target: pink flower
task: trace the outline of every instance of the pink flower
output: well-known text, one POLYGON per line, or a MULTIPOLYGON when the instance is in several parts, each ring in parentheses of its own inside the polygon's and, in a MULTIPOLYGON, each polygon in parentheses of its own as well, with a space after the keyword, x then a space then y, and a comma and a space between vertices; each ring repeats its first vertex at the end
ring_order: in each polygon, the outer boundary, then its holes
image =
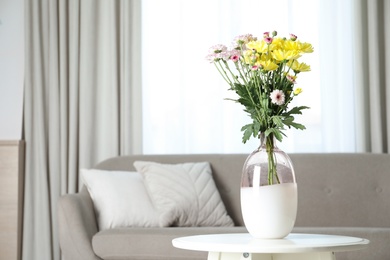
POLYGON ((285 102, 285 96, 283 92, 284 91, 278 90, 277 89, 272 92, 271 92, 270 96, 271 100, 272 103, 278 105, 283 105, 285 102))
POLYGON ((244 35, 240 35, 235 37, 233 41, 233 48, 236 48, 241 46, 241 44, 243 48, 244 47, 246 46, 244 45, 250 41, 254 41, 258 39, 251 34, 246 34, 244 35))
POLYGON ((296 83, 295 78, 294 76, 288 75, 286 77, 288 81, 289 81, 294 84, 296 83))
POLYGON ((207 61, 208 60, 211 64, 212 63, 216 60, 216 54, 212 53, 213 54, 209 54, 205 57, 207 61))
POLYGON ((234 62, 237 62, 238 61, 240 57, 237 55, 233 55, 229 58, 234 62))
POLYGON ((264 40, 268 45, 272 43, 273 39, 274 38, 269 37, 265 37, 267 38, 264 38, 264 40))
POLYGON ((297 36, 293 34, 290 34, 290 38, 293 42, 294 41, 297 39, 297 36))
POLYGON ((263 35, 264 38, 268 38, 269 36, 269 32, 264 32, 263 35))
POLYGON ((253 65, 251 69, 254 71, 259 69, 259 66, 255 65, 253 65))
POLYGON ((228 60, 228 59, 230 55, 230 51, 229 53, 226 46, 221 44, 217 44, 209 48, 209 53, 206 57, 206 60, 210 61, 211 63, 218 60, 223 59, 228 60))
POLYGON ((224 61, 228 61, 229 60, 231 55, 230 51, 225 51, 217 54, 220 58, 221 59, 226 60, 224 61))
POLYGON ((227 51, 227 47, 225 45, 221 44, 216 44, 218 45, 215 45, 211 47, 210 46, 209 53, 218 53, 225 52, 227 51))
POLYGON ((241 53, 240 51, 236 49, 233 49, 229 51, 229 53, 230 57, 235 56, 236 56, 240 57, 241 53))

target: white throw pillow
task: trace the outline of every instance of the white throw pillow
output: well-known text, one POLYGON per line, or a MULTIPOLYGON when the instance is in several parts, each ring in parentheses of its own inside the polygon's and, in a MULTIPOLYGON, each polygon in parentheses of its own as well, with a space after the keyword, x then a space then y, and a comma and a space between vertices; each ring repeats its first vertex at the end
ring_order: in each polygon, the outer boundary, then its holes
POLYGON ((212 177, 212 173, 211 168, 208 162, 176 164, 161 164, 153 162, 148 162, 136 161, 134 165, 138 172, 143 174, 147 190, 154 204, 160 215, 160 226, 234 226, 233 221, 228 215, 212 177))
POLYGON ((92 169, 81 169, 82 180, 87 187, 93 201, 99 227, 100 230, 109 229, 119 227, 159 227, 159 219, 157 213, 145 188, 142 176, 138 172, 115 171, 107 171, 92 169))

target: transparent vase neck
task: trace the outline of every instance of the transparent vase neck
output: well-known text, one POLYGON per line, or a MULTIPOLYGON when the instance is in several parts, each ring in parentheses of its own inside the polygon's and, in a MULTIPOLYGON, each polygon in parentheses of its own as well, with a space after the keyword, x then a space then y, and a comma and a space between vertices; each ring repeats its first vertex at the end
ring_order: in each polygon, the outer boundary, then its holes
POLYGON ((277 145, 277 140, 273 134, 270 134, 266 137, 264 133, 261 133, 260 136, 260 145, 259 149, 263 149, 267 150, 270 149, 274 150, 278 148, 277 145))

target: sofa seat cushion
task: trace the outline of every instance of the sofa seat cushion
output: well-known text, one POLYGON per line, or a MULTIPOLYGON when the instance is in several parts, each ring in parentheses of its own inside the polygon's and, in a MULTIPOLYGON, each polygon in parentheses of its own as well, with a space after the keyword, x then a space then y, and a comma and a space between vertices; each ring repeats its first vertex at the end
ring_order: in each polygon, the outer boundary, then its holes
POLYGON ((202 260, 207 259, 207 252, 184 250, 176 248, 172 246, 172 240, 177 237, 206 234, 227 233, 243 233, 247 232, 245 227, 179 227, 168 227, 166 228, 122 228, 106 230, 98 232, 93 238, 92 242, 94 253, 101 258, 107 260, 139 259, 140 260, 170 260, 174 259, 179 260, 198 260, 202 260))

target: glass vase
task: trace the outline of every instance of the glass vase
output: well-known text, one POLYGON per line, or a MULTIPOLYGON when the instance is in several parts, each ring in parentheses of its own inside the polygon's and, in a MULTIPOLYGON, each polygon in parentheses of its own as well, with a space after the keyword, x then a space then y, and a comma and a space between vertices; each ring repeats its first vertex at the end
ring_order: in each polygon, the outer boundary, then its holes
POLYGON ((255 238, 270 239, 276 239, 283 238, 289 234, 294 227, 297 211, 297 185, 293 165, 288 155, 277 147, 275 137, 271 134, 267 136, 260 134, 260 147, 249 155, 243 167, 241 182, 241 209, 245 226, 250 234, 255 238))

